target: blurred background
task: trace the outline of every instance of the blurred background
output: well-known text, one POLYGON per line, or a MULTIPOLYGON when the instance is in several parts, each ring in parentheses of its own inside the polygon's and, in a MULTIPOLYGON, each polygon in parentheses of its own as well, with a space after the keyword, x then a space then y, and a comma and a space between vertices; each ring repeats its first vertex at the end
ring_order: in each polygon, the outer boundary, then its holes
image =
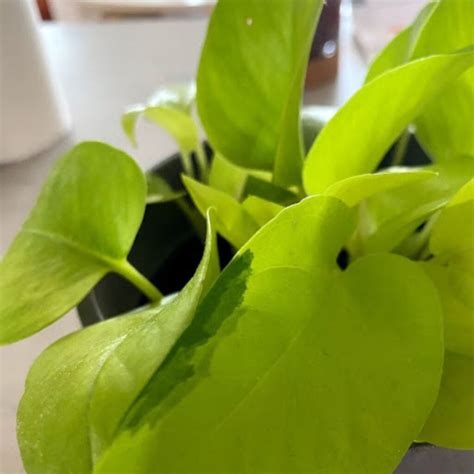
MULTIPOLYGON (((138 130, 138 149, 132 149, 120 127, 120 116, 128 105, 144 101, 158 86, 169 83, 188 81, 194 78, 209 17, 215 4, 215 0, 0 0, 0 254, 4 253, 31 207, 52 163, 73 144, 83 140, 102 140, 130 152, 146 170, 177 150, 171 137, 149 124, 141 123, 138 130)), ((313 44, 308 70, 304 100, 305 106, 341 106, 362 83, 367 65, 386 42, 412 21, 425 0, 326 0, 326 5, 313 44)), ((23 473, 15 437, 15 414, 27 371, 33 360, 46 346, 62 335, 79 328, 77 316, 73 310, 67 317, 31 338, 11 346, 0 348, 1 421, 0 440, 0 474, 23 473)))
MULTIPOLYGON (((117 21, 152 17, 157 18, 169 16, 208 16, 217 0, 37 0, 38 8, 44 21, 52 21, 82 22, 87 21, 117 21)), ((363 55, 369 60, 383 44, 408 23, 426 0, 352 0, 355 27, 354 35, 363 55)), ((335 9, 340 5, 341 0, 327 0, 327 9, 335 9)), ((352 2, 342 0, 343 6, 348 6, 352 2)))
MULTIPOLYGON (((136 19, 174 17, 207 17, 211 12, 217 0, 36 0, 42 19, 46 21, 73 22, 81 22, 94 21, 102 22, 131 20, 136 19)), ((384 44, 400 30, 410 22, 414 15, 427 0, 326 0, 326 10, 338 11, 341 4, 345 14, 349 13, 347 9, 351 7, 353 16, 354 38, 362 54, 366 60, 370 60, 384 44)), ((331 17, 325 20, 334 24, 334 12, 331 17)), ((322 29, 329 29, 323 24, 322 29)), ((332 48, 326 50, 330 54, 332 48)))
MULTIPOLYGON (((128 146, 117 127, 117 121, 126 105, 144 101, 158 86, 165 83, 189 81, 194 77, 206 26, 216 0, 0 0, 1 30, 0 69, 2 73, 0 95, 2 105, 0 147, 0 162, 9 162, 26 158, 46 149, 68 130, 72 129, 77 139, 91 138, 89 131, 94 131, 94 138, 108 141, 118 146, 128 146), (95 108, 94 114, 87 114, 87 104, 95 108)), ((409 23, 426 0, 326 0, 325 5, 312 48, 306 83, 305 105, 340 106, 361 85, 367 65, 384 44, 409 23)), ((156 139, 150 143, 145 125, 138 157, 146 160, 151 148, 156 151, 156 139)), ((171 152, 171 143, 164 136, 159 140, 165 153, 171 152)))

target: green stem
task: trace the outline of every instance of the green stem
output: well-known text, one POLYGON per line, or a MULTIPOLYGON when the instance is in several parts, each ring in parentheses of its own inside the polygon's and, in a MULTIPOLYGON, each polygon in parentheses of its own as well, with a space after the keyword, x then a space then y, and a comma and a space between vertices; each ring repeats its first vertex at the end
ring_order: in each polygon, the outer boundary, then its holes
POLYGON ((418 246, 415 250, 415 259, 420 260, 424 260, 431 256, 431 250, 429 244, 429 240, 432 234, 432 230, 441 212, 439 211, 432 215, 419 235, 418 246))
POLYGON ((431 255, 431 251, 427 242, 426 244, 421 250, 419 253, 418 260, 421 261, 427 260, 431 255))
POLYGON ((392 161, 392 166, 397 166, 402 164, 405 157, 406 152, 409 141, 410 136, 410 132, 407 130, 405 130, 399 139, 396 145, 392 161))
POLYGON ((115 271, 121 275, 129 281, 141 291, 151 302, 155 303, 159 303, 163 297, 162 293, 146 278, 134 267, 127 261, 125 260, 119 264, 114 267, 115 271))
POLYGON ((179 198, 176 202, 178 206, 183 213, 186 217, 194 229, 197 235, 202 242, 205 242, 206 234, 206 226, 205 221, 202 217, 196 210, 192 208, 184 198, 179 198))
POLYGON ((190 153, 186 151, 182 148, 180 151, 181 156, 181 160, 184 172, 187 176, 194 177, 194 174, 192 162, 190 153))
POLYGON ((207 183, 208 175, 208 167, 207 158, 205 152, 203 148, 202 143, 199 143, 196 149, 197 162, 199 167, 201 178, 202 183, 207 183))

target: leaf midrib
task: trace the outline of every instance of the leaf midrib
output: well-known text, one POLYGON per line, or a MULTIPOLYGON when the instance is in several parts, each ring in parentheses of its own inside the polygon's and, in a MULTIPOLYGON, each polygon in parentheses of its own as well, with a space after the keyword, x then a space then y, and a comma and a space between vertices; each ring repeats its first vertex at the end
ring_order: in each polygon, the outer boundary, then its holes
POLYGON ((97 252, 75 241, 55 232, 51 232, 36 228, 25 227, 21 232, 44 238, 58 244, 68 247, 81 254, 84 254, 93 260, 97 260, 100 264, 104 264, 109 268, 120 272, 119 270, 123 264, 125 258, 120 259, 97 252))
MULTIPOLYGON (((279 133, 278 134, 279 138, 275 152, 275 161, 273 167, 273 172, 279 171, 279 165, 281 158, 281 150, 284 134, 281 132, 283 131, 286 119, 295 87, 301 87, 301 85, 296 83, 301 73, 301 70, 306 61, 308 52, 303 47, 303 50, 297 57, 295 73, 292 77, 290 83, 289 95, 287 96, 279 119, 279 123, 277 128, 279 133)), ((303 164, 303 155, 301 141, 298 145, 298 163, 297 165, 300 172, 303 164)), ((280 180, 279 177, 276 178, 274 173, 273 180, 277 185, 280 180)), ((299 122, 296 127, 300 127, 299 122)))

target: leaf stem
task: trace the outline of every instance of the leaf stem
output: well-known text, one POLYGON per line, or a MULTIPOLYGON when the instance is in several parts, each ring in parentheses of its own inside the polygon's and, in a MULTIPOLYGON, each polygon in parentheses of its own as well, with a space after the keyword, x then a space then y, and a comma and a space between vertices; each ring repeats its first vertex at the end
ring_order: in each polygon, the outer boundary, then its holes
POLYGON ((141 291, 151 302, 155 303, 159 303, 163 297, 162 293, 146 278, 132 265, 126 260, 125 260, 114 266, 116 267, 113 269, 119 274, 125 278, 141 291))
POLYGON ((431 256, 431 253, 429 243, 433 227, 439 215, 439 210, 427 221, 421 231, 416 232, 406 239, 406 241, 397 247, 396 252, 413 260, 423 260, 431 256))
POLYGON ((190 177, 194 177, 193 164, 192 166, 191 154, 187 151, 183 149, 180 150, 181 160, 182 164, 184 173, 190 177))
POLYGON ((434 225, 438 219, 440 212, 439 210, 429 219, 425 226, 420 233, 418 239, 418 246, 415 250, 415 259, 420 260, 425 260, 431 255, 431 251, 430 247, 429 242, 434 225))
POLYGON ((192 208, 184 198, 180 198, 175 202, 186 217, 194 229, 199 239, 204 243, 206 238, 206 226, 205 221, 199 213, 193 208, 192 208))
POLYGON ((201 142, 200 141, 198 145, 196 148, 196 153, 198 166, 200 171, 200 176, 201 180, 203 183, 207 183, 208 175, 208 166, 206 154, 203 147, 201 142))
POLYGON ((392 161, 392 166, 396 166, 401 165, 405 157, 406 152, 410 137, 410 133, 407 128, 402 134, 399 139, 396 145, 392 161))

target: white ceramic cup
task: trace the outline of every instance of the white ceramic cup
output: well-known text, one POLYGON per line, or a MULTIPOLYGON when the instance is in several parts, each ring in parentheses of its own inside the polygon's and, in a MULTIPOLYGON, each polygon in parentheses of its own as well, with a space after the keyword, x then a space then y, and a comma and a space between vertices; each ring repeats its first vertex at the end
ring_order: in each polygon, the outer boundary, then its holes
POLYGON ((70 120, 66 105, 53 76, 42 46, 41 37, 38 27, 39 22, 38 13, 31 0, 0 0, 0 163, 17 161, 32 157, 49 148, 64 136, 70 127, 70 120))

